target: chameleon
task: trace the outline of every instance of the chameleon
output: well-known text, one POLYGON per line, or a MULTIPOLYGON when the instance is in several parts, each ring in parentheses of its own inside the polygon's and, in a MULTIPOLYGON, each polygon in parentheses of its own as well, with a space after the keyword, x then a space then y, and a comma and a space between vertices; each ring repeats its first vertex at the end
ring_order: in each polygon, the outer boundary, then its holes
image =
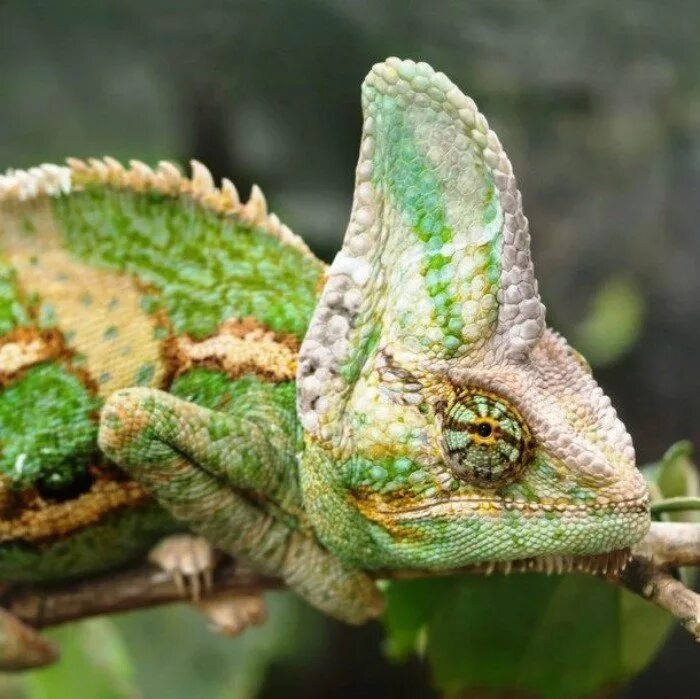
MULTIPOLYGON (((618 568, 650 525, 648 491, 636 464, 632 440, 584 358, 547 325, 531 258, 529 227, 510 160, 472 99, 427 63, 391 58, 373 67, 362 84, 363 125, 351 213, 341 250, 328 267, 273 213, 256 185, 246 203, 226 178, 218 188, 206 167, 194 161, 190 178, 168 161, 152 169, 138 160, 126 167, 109 157, 10 171, 0 178, 0 579, 9 584, 66 580, 124 567, 173 540, 195 536, 263 573, 277 576, 317 609, 353 625, 380 616, 384 602, 376 579, 392 571, 440 573, 464 568, 556 570, 618 568)), ((33 662, 4 647, 2 665, 33 662)), ((0 629, 19 622, 4 611, 0 629)))

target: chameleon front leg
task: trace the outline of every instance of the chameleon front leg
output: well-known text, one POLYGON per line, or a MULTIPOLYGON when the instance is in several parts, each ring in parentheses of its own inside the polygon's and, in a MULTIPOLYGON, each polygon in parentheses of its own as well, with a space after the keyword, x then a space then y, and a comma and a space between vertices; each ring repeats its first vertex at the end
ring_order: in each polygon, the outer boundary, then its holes
POLYGON ((345 564, 322 547, 303 519, 295 466, 296 425, 289 415, 269 405, 227 413, 212 411, 155 389, 133 388, 113 393, 103 408, 100 424, 99 442, 103 452, 148 489, 159 503, 218 548, 246 561, 263 574, 278 576, 309 602, 323 611, 348 623, 362 623, 380 613, 383 605, 381 596, 372 580, 363 572, 345 564))
POLYGON ((266 620, 266 606, 262 591, 245 594, 225 591, 215 595, 211 594, 213 574, 219 558, 218 551, 206 538, 186 533, 169 535, 163 539, 149 552, 148 559, 153 563, 171 575, 183 595, 189 595, 193 605, 207 616, 213 629, 225 635, 232 637, 238 635, 251 626, 261 625, 266 620), (202 592, 206 596, 202 600, 202 592))

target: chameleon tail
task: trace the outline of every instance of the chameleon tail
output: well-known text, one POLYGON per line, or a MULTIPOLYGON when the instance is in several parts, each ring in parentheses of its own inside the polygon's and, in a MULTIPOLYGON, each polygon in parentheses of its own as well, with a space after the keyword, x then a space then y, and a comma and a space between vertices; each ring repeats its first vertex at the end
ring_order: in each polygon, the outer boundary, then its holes
POLYGON ((50 664, 58 659, 58 651, 54 645, 7 611, 0 608, 0 671, 18 671, 42 667, 50 664))

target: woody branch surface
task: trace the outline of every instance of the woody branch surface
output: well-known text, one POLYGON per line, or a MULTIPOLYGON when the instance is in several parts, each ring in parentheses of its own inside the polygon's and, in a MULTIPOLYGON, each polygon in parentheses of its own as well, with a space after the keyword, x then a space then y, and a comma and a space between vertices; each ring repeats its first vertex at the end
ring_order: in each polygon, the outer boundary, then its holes
MULTIPOLYGON (((86 579, 68 584, 49 586, 19 586, 8 591, 2 600, 4 608, 32 627, 41 628, 104 614, 110 614, 188 600, 187 595, 168 574, 153 566, 146 564, 120 573, 86 579)), ((700 524, 654 522, 647 536, 632 551, 633 557, 623 572, 603 575, 608 582, 622 586, 664 609, 677 618, 696 639, 700 641, 700 596, 677 580, 668 570, 676 566, 700 566, 700 524)), ((280 589, 284 587, 280 580, 255 574, 248 569, 238 568, 229 558, 218 567, 210 590, 202 596, 280 589)), ((468 574, 482 574, 484 569, 465 569, 468 574)), ((381 577, 394 577, 390 572, 381 577)))

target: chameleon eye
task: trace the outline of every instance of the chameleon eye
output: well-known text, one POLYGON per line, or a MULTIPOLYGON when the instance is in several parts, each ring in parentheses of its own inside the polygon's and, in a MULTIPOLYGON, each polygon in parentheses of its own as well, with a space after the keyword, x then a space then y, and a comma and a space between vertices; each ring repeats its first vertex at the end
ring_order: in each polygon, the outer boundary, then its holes
POLYGON ((462 480, 484 487, 496 487, 514 480, 527 464, 531 454, 532 438, 527 426, 517 411, 503 399, 492 394, 468 388, 458 395, 455 401, 445 412, 442 429, 443 449, 447 460, 454 474, 462 480))

